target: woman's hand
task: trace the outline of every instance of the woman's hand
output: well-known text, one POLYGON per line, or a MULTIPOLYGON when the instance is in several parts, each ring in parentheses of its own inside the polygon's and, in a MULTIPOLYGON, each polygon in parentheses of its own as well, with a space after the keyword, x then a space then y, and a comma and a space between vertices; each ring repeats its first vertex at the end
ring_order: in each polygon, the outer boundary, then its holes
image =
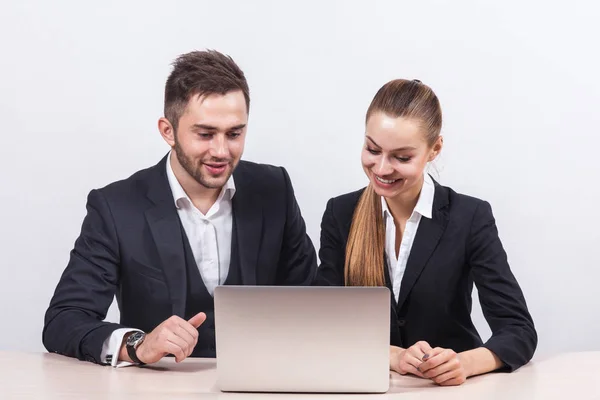
POLYGON ((390 357, 390 369, 403 375, 409 373, 423 378, 424 376, 421 371, 418 370, 419 366, 423 364, 422 360, 424 355, 430 353, 432 350, 431 346, 425 341, 420 341, 406 349, 394 346, 391 346, 390 357))
POLYGON ((461 356, 452 350, 437 347, 423 356, 423 362, 417 368, 424 377, 433 380, 437 385, 447 386, 460 385, 464 383, 469 375, 466 367, 466 363, 461 356))

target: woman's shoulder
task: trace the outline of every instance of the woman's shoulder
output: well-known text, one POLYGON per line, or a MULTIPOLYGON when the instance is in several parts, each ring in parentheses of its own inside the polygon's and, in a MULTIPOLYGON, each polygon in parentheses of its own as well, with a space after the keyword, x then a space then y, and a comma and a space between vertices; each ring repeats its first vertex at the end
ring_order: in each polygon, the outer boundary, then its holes
POLYGON ((360 199, 366 188, 367 187, 363 187, 359 189, 351 192, 349 192, 336 196, 332 197, 329 202, 334 204, 338 207, 345 208, 350 208, 354 209, 358 203, 360 199))
POLYGON ((461 192, 449 186, 444 186, 435 181, 434 207, 440 209, 448 208, 451 213, 456 214, 468 214, 472 215, 478 211, 491 209, 488 201, 479 197, 461 192))
POLYGON ((330 213, 335 216, 336 219, 341 220, 352 219, 353 214, 356 207, 366 187, 361 188, 361 189, 346 193, 330 198, 327 203, 326 209, 326 213, 330 213))
POLYGON ((340 204, 342 205, 357 204, 366 187, 350 192, 339 195, 331 198, 329 201, 335 203, 336 205, 340 204))

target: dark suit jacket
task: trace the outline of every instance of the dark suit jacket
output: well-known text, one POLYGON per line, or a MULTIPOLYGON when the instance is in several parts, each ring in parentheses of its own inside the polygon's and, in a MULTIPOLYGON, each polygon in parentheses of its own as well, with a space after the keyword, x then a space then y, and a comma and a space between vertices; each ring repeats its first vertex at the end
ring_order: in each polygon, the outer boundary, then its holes
MULTIPOLYGON (((186 301, 186 271, 182 233, 178 216, 166 174, 166 156, 155 166, 138 172, 127 179, 90 192, 87 202, 87 213, 67 266, 60 280, 45 316, 43 342, 48 351, 99 363, 103 341, 118 327, 137 328, 147 332, 172 315, 184 316, 186 301), (103 322, 115 293, 120 311, 120 324, 103 322)), ((309 285, 314 278, 317 266, 315 250, 307 234, 288 174, 285 169, 241 161, 233 174, 237 189, 232 202, 237 230, 231 234, 237 235, 242 285, 309 285)))
MULTIPOLYGON (((422 217, 407 263, 397 304, 392 291, 391 332, 391 344, 406 348, 421 340, 427 341, 432 347, 450 348, 458 352, 484 346, 496 354, 510 371, 527 363, 533 355, 537 345, 537 334, 522 292, 508 264, 506 254, 500 241, 491 208, 487 202, 457 193, 436 183, 432 219, 422 217), (483 312, 492 332, 492 336, 484 345, 471 320, 472 294, 473 282, 477 287, 483 312)), ((320 257, 321 261, 315 285, 344 285, 345 250, 354 210, 364 189, 329 200, 322 220, 320 257)), ((382 265, 385 270, 387 285, 391 289, 388 266, 382 265)))

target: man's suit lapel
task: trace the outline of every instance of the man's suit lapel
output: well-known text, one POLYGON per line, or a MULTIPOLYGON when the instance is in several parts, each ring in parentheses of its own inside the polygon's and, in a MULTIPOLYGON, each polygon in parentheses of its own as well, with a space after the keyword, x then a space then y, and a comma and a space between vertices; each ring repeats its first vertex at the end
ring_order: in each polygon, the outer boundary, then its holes
POLYGON ((252 187, 252 179, 249 175, 243 162, 241 162, 234 173, 234 178, 236 187, 236 191, 232 201, 233 214, 235 221, 236 230, 233 234, 237 235, 237 245, 241 270, 242 283, 245 285, 257 285, 257 267, 259 250, 261 242, 263 226, 263 215, 262 206, 256 192, 256 188, 252 187))
POLYGON ((184 247, 181 226, 166 173, 167 156, 156 165, 150 180, 148 183, 149 187, 147 195, 154 204, 154 206, 146 210, 145 215, 151 233, 155 243, 165 276, 171 299, 173 314, 183 318, 185 313, 186 294, 186 281, 184 247))
POLYGON ((401 309, 409 294, 437 246, 443 234, 448 222, 448 217, 445 208, 448 203, 448 194, 447 189, 434 182, 435 186, 435 191, 432 218, 422 217, 413 243, 401 284, 399 296, 396 308, 401 309))

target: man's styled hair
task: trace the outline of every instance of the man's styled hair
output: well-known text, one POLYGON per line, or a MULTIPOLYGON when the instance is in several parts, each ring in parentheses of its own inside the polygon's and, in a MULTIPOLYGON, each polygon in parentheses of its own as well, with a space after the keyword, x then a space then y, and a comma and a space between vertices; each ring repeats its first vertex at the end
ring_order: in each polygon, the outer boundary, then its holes
POLYGON ((164 115, 176 131, 180 117, 182 116, 189 101, 194 96, 202 96, 214 94, 224 95, 232 91, 241 90, 245 98, 247 109, 249 111, 250 102, 248 85, 244 74, 231 57, 214 50, 194 51, 178 56, 173 63, 173 69, 166 82, 164 102, 164 115))

